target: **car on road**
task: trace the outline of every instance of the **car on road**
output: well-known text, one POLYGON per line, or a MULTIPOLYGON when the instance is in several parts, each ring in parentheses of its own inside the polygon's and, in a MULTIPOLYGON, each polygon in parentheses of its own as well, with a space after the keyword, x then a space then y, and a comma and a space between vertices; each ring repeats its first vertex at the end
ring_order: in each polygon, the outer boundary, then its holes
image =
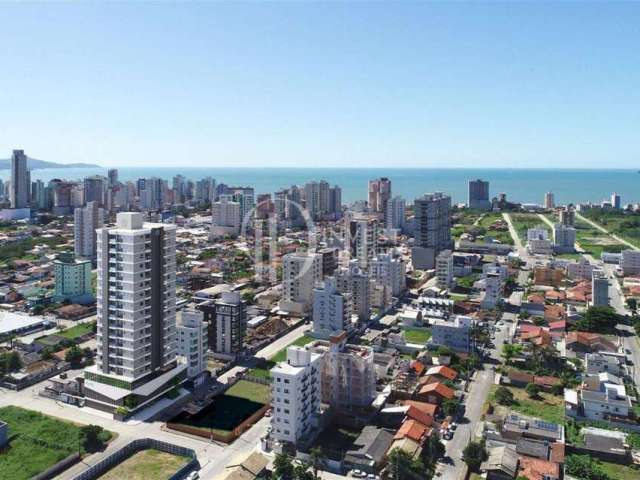
POLYGON ((198 480, 200 477, 198 471, 192 471, 186 478, 186 480, 198 480))

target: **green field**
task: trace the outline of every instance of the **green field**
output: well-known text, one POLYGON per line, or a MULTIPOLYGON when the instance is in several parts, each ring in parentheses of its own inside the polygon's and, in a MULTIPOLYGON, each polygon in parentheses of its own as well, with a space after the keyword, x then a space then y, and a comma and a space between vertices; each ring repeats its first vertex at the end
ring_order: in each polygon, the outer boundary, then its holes
POLYGON ((546 229, 549 234, 550 239, 552 236, 551 229, 548 224, 543 221, 537 214, 523 213, 512 213, 510 216, 512 223, 522 243, 527 243, 527 232, 529 228, 538 228, 538 227, 546 229))
POLYGON ((457 241, 463 233, 470 231, 473 225, 481 216, 483 212, 476 210, 463 209, 465 210, 459 210, 452 213, 452 224, 451 235, 457 241))
POLYGON ((598 464, 611 480, 618 479, 636 480, 640 479, 640 469, 629 466, 621 465, 609 462, 599 461, 598 464))
MULTIPOLYGON (((16 480, 28 479, 45 470, 71 454, 81 449, 81 455, 85 453, 82 444, 80 426, 64 421, 49 417, 37 412, 13 406, 0 408, 0 419, 8 424, 9 430, 9 447, 0 452, 0 478, 16 480)), ((111 436, 111 432, 102 432, 106 442, 111 436)))
POLYGON ((502 230, 491 228, 495 222, 504 219, 500 213, 486 212, 482 213, 477 211, 470 211, 460 218, 458 213, 455 214, 454 219, 455 223, 452 229, 452 235, 457 241, 464 232, 474 236, 478 242, 483 242, 487 236, 492 237, 504 244, 512 245, 513 241, 507 229, 502 230), (473 225, 476 220, 478 220, 477 224, 473 225))
POLYGON ((89 322, 85 323, 82 323, 61 331, 57 334, 68 339, 74 340, 94 331, 95 326, 97 322, 89 322))
POLYGON ((499 406, 495 400, 495 392, 499 386, 493 384, 488 399, 498 409, 510 409, 524 415, 539 418, 551 422, 562 424, 565 422, 564 400, 562 396, 556 396, 544 392, 540 393, 540 399, 530 399, 524 388, 506 387, 513 393, 515 400, 513 404, 509 406, 499 406))
POLYGON ((616 253, 628 248, 624 245, 619 243, 614 239, 608 235, 590 225, 586 222, 576 217, 575 223, 576 233, 576 241, 580 247, 597 259, 600 259, 601 253, 606 252, 616 253))
POLYGON ((194 415, 183 412, 169 422, 186 425, 208 432, 212 431, 221 434, 227 434, 270 401, 271 397, 271 389, 270 385, 264 385, 244 380, 239 380, 223 394, 216 397, 211 405, 194 415))
POLYGON ((189 458, 167 453, 153 449, 148 449, 136 453, 110 470, 99 478, 101 480, 166 480, 174 473, 189 462, 189 458))
POLYGON ((314 340, 314 338, 304 335, 290 343, 267 360, 263 362, 260 366, 253 368, 249 371, 249 375, 261 378, 270 378, 270 374, 269 371, 279 362, 286 360, 286 351, 289 346, 302 346, 306 345, 314 340))
POLYGON ((410 328, 403 328, 404 333, 406 341, 410 343, 421 344, 425 344, 431 337, 431 330, 427 328, 412 327, 410 328))
POLYGON ((601 226, 608 231, 629 242, 640 248, 640 215, 636 214, 626 214, 621 211, 613 210, 607 210, 593 209, 580 213, 585 217, 601 226))

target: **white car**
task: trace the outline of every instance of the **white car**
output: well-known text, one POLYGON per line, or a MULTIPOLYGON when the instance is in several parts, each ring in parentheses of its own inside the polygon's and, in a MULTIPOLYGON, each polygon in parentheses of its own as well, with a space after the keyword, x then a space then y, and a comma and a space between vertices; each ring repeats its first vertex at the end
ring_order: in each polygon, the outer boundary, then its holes
POLYGON ((199 477, 199 473, 196 471, 192 471, 186 478, 186 480, 197 480, 201 477, 199 477))

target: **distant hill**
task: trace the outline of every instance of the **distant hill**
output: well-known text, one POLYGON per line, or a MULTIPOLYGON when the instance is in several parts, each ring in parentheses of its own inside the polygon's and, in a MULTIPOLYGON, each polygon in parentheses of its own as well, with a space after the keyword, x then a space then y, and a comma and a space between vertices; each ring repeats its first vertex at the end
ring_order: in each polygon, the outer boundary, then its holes
MULTIPOLYGON (((98 165, 86 163, 75 163, 65 164, 41 160, 30 158, 32 157, 27 157, 27 165, 29 169, 59 168, 100 168, 100 166, 98 165)), ((0 159, 0 169, 11 169, 11 159, 0 159)))

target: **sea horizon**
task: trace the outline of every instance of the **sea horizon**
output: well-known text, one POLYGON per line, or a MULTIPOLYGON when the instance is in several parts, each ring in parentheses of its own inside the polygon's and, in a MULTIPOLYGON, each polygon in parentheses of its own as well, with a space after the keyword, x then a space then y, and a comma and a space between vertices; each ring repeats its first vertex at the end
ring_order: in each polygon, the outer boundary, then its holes
MULTIPOLYGON (((623 204, 640 202, 639 175, 638 170, 626 168, 614 168, 606 169, 559 167, 555 168, 534 168, 522 167, 500 168, 494 167, 472 168, 450 167, 374 167, 370 168, 348 167, 272 167, 227 166, 223 167, 111 167, 89 168, 48 168, 31 170, 31 179, 47 182, 55 178, 77 180, 93 175, 106 175, 108 168, 118 168, 120 181, 134 181, 139 178, 159 177, 169 181, 178 173, 193 181, 209 176, 214 177, 217 183, 255 187, 256 194, 269 193, 294 185, 300 185, 312 180, 325 180, 342 188, 343 203, 349 203, 367 198, 367 181, 384 175, 392 180, 392 194, 404 197, 409 203, 426 192, 441 191, 451 195, 453 203, 462 203, 467 201, 467 181, 478 178, 489 181, 491 198, 504 191, 510 201, 541 204, 546 192, 553 192, 557 203, 599 202, 609 198, 613 191, 621 195, 623 204)), ((9 170, 0 170, 0 179, 9 179, 9 170)))

